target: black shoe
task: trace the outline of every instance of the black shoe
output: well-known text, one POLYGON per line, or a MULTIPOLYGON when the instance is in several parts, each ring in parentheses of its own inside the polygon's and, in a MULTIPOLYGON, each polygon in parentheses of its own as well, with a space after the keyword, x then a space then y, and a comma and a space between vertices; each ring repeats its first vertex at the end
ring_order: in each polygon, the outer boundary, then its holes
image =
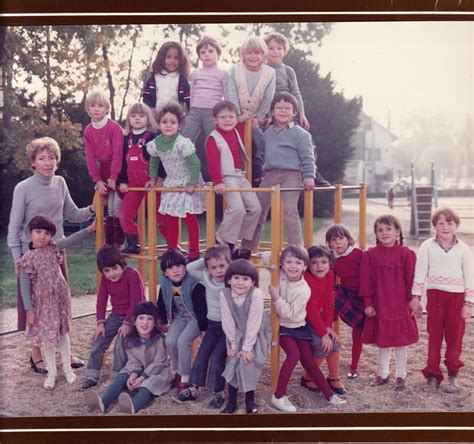
POLYGON ((44 363, 43 359, 41 359, 35 362, 31 356, 30 359, 30 365, 32 370, 37 373, 42 374, 47 374, 48 372, 48 370, 46 368, 42 367, 38 367, 37 364, 44 363))
POLYGON ((233 251, 231 256, 232 260, 241 259, 243 259, 250 260, 251 256, 251 250, 248 249, 243 247, 239 247, 241 248, 238 248, 233 251))
POLYGON ((121 250, 121 253, 126 254, 139 254, 140 252, 139 242, 139 238, 137 235, 133 234, 126 234, 127 247, 121 250))
POLYGON ((327 381, 331 388, 334 393, 341 395, 342 395, 348 392, 347 391, 343 386, 341 387, 333 386, 332 382, 340 382, 340 380, 338 379, 330 379, 328 376, 327 381))
POLYGON ((307 384, 311 381, 309 381, 304 378, 304 376, 302 376, 300 381, 300 385, 310 391, 314 393, 319 393, 320 391, 321 390, 317 387, 312 387, 307 384))
POLYGON ((230 414, 235 413, 237 410, 237 405, 235 404, 227 404, 227 405, 221 412, 221 413, 225 413, 230 414))
POLYGON ((196 401, 197 397, 195 392, 195 390, 193 394, 193 390, 190 386, 171 398, 178 403, 182 403, 188 401, 196 401))
POLYGON ((97 386, 97 382, 93 379, 88 377, 87 376, 77 388, 77 390, 82 391, 84 391, 96 386, 97 386))
POLYGON ((247 414, 251 414, 258 413, 258 409, 256 403, 252 401, 252 402, 246 405, 246 412, 247 414))
POLYGON ((214 409, 218 409, 221 408, 224 402, 224 399, 220 393, 214 393, 212 396, 211 400, 209 401, 208 408, 214 409))
POLYGON ((79 357, 71 356, 71 368, 76 369, 80 368, 85 366, 85 362, 80 358, 79 357))

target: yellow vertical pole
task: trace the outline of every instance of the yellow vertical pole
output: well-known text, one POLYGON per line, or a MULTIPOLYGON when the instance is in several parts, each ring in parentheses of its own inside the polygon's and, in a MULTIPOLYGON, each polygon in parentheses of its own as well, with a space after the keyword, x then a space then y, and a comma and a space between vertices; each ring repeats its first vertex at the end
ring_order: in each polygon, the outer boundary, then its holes
POLYGON ((305 191, 304 194, 304 247, 308 248, 313 245, 313 199, 314 191, 305 191))
MULTIPOLYGON (((146 244, 146 228, 145 205, 145 200, 143 199, 141 204, 138 210, 138 225, 140 246, 141 250, 140 255, 144 255, 144 247, 146 244)), ((146 282, 146 271, 145 260, 142 258, 138 258, 138 269, 143 281, 146 282)))
POLYGON ((206 196, 206 248, 214 247, 215 243, 215 233, 216 229, 215 214, 215 194, 212 183, 207 183, 208 189, 206 196))
MULTIPOLYGON (((279 286, 280 275, 279 268, 279 255, 282 244, 280 217, 281 209, 280 188, 279 184, 272 187, 271 198, 271 262, 272 266, 271 277, 271 286, 279 286)), ((272 303, 271 306, 271 319, 272 333, 271 356, 271 387, 272 393, 275 391, 278 379, 279 369, 279 319, 272 303)))
POLYGON ((359 246, 362 250, 366 248, 366 235, 367 227, 366 229, 367 217, 367 189, 365 183, 360 183, 359 202, 359 246))
POLYGON ((342 221, 342 185, 340 184, 336 184, 335 186, 334 201, 334 222, 337 223, 341 223, 342 221))
POLYGON ((157 272, 156 265, 157 267, 156 248, 156 192, 154 188, 147 193, 148 215, 148 255, 147 253, 148 275, 149 300, 156 303, 157 297, 157 272))
MULTIPOLYGON (((342 223, 342 184, 335 184, 334 203, 334 223, 342 223)), ((338 337, 341 333, 340 328, 340 320, 338 317, 333 324, 333 329, 338 337)))
POLYGON ((249 182, 252 183, 252 119, 247 119, 245 123, 244 136, 244 144, 247 156, 249 160, 246 164, 246 177, 249 182))
MULTIPOLYGON (((96 225, 96 252, 103 247, 104 243, 104 208, 101 201, 101 196, 99 192, 95 190, 95 206, 94 211, 95 209, 96 225)), ((98 292, 101 276, 101 272, 96 268, 96 287, 98 292)))

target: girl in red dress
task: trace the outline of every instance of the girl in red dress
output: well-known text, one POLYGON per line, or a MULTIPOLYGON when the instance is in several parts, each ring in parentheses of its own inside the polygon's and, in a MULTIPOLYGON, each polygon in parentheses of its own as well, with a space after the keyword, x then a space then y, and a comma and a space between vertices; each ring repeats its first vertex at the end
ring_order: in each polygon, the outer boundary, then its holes
POLYGON ((418 332, 415 318, 409 307, 416 259, 415 253, 403 245, 403 236, 400 222, 393 215, 383 215, 376 219, 374 226, 377 241, 377 245, 364 252, 361 263, 360 278, 360 293, 364 299, 366 319, 364 325, 363 342, 377 345, 379 349, 379 373, 371 382, 370 386, 379 386, 389 383, 389 366, 391 350, 393 346, 396 360, 396 369, 394 391, 403 391, 406 387, 406 376, 407 346, 418 341, 418 332))

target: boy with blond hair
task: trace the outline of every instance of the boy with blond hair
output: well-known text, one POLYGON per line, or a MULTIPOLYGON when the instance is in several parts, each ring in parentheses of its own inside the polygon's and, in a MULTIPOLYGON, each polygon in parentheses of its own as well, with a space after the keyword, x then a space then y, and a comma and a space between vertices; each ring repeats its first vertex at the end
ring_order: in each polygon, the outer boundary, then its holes
POLYGON ((416 315, 421 316, 421 306, 420 301, 423 289, 427 288, 427 328, 429 337, 428 344, 428 361, 426 366, 422 371, 427 381, 427 390, 432 392, 437 390, 444 377, 440 367, 442 341, 444 336, 446 343, 445 358, 444 362, 448 371, 448 384, 444 390, 450 394, 459 391, 456 381, 459 369, 465 365, 460 359, 465 328, 465 321, 472 316, 474 303, 474 264, 470 248, 462 241, 456 237, 455 233, 460 224, 460 218, 455 210, 446 205, 435 210, 432 216, 432 224, 436 232, 435 236, 423 242, 418 252, 410 308, 416 315))
POLYGON ((111 108, 110 101, 102 90, 93 90, 87 94, 85 102, 85 110, 91 118, 91 122, 84 130, 84 139, 88 172, 95 184, 95 188, 107 203, 108 215, 105 221, 105 243, 119 247, 124 243, 124 234, 120 226, 119 215, 121 200, 116 191, 116 182, 121 171, 122 163, 123 131, 119 124, 109 118, 108 114, 111 108))
POLYGON ((268 50, 264 40, 260 37, 255 36, 245 39, 240 49, 241 60, 231 68, 229 75, 229 81, 228 88, 229 100, 237 106, 239 113, 239 121, 244 121, 250 118, 256 117, 260 124, 264 122, 266 114, 269 112, 271 103, 275 92, 275 70, 265 64, 268 54, 268 50))

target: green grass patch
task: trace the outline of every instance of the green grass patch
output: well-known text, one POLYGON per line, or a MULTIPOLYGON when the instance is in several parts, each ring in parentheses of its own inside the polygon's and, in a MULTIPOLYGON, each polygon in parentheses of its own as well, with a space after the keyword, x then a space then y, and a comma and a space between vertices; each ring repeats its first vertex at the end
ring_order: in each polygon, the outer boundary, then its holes
MULTIPOLYGON (((68 262, 68 269, 72 295, 96 294, 96 268, 95 255, 92 248, 84 248, 85 253, 78 253, 79 250, 75 249, 68 250, 67 258, 68 262)), ((0 260, 2 265, 0 279, 0 308, 14 307, 16 304, 16 277, 12 258, 6 243, 6 237, 0 238, 0 260)), ((271 226, 268 220, 263 230, 262 239, 268 241, 270 238, 271 226)), ((201 233, 201 238, 205 238, 205 218, 199 218, 201 233)), ((320 219, 315 218, 313 224, 313 231, 318 230, 322 223, 320 219)), ((183 220, 182 240, 187 242, 187 231, 183 220)), ((127 262, 132 266, 137 267, 137 261, 128 259, 127 262)), ((159 268, 158 270, 158 280, 161 275, 159 268)), ((157 242, 161 242, 161 237, 159 237, 157 242)), ((218 227, 219 222, 215 225, 218 227)))

